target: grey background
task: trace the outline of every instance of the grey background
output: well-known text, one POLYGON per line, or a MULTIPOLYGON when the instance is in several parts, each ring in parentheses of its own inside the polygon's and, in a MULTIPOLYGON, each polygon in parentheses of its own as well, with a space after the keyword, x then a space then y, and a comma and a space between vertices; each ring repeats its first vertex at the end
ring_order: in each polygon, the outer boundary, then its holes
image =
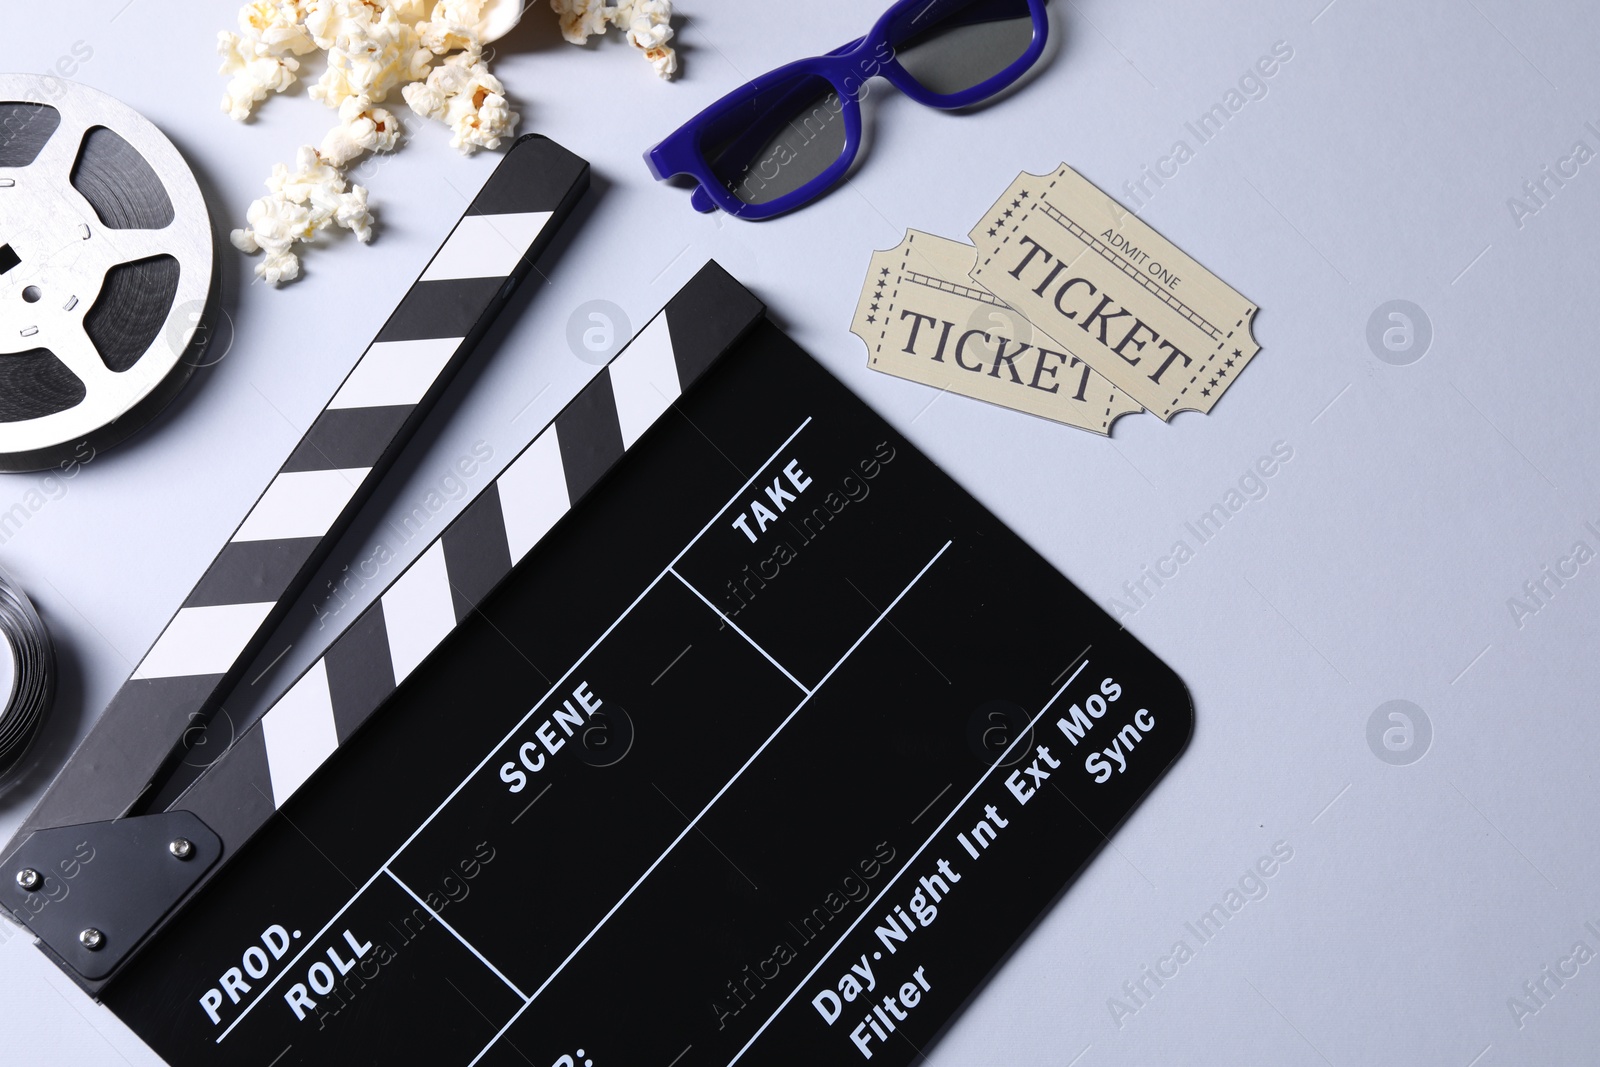
MULTIPOLYGON (((611 300, 639 325, 710 255, 756 290, 794 337, 1088 592, 1106 605, 1183 538, 1195 555, 1126 621, 1192 688, 1199 725, 1190 751, 933 1051, 931 1063, 1540 1064, 1591 1061, 1600 963, 1587 965, 1519 1028, 1507 1000, 1599 926, 1594 641, 1600 562, 1590 563, 1519 627, 1507 601, 1600 523, 1593 330, 1600 163, 1590 163, 1519 227, 1506 201, 1600 126, 1600 13, 1578 2, 1317 0, 1053 0, 1057 52, 1036 81, 978 116, 934 113, 885 88, 869 100, 870 156, 850 185, 803 213, 759 227, 691 213, 686 193, 650 182, 638 153, 743 78, 855 37, 878 11, 849 0, 681 0, 683 79, 667 86, 615 39, 586 50, 561 44, 542 3, 495 63, 533 129, 593 160, 599 196, 532 303, 474 362, 323 581, 383 542, 410 558, 384 524, 448 483, 452 462, 481 440, 505 463, 596 369, 566 347, 569 315, 589 301, 611 300), (848 325, 870 251, 895 245, 908 226, 959 238, 1020 168, 1043 173, 1064 159, 1115 195, 1182 137, 1196 153, 1140 210, 1147 220, 1263 307, 1256 329, 1265 350, 1210 417, 1125 418, 1110 441, 870 372, 848 325), (1368 746, 1367 722, 1379 704, 1408 699, 1431 719, 1432 750, 1406 767, 1383 763, 1368 746), (1368 348, 1368 318, 1397 298, 1425 309, 1433 343, 1420 362, 1395 367, 1368 348), (1209 144, 1185 130, 1280 40, 1293 57, 1209 144), (1294 854, 1208 945, 1186 930, 1279 840, 1294 854), (1185 530, 1281 440, 1294 457, 1204 546, 1185 530), (1107 1002, 1183 939, 1195 955, 1119 1027, 1107 1002)), ((57 761, 145 650, 496 161, 455 158, 444 131, 396 106, 412 143, 366 178, 382 220, 374 246, 339 240, 307 259, 308 279, 279 293, 250 282, 250 259, 221 250, 233 348, 149 434, 92 462, 0 549, 0 562, 35 595, 59 642, 67 679, 44 756, 57 761)), ((0 69, 44 71, 80 40, 94 49, 77 77, 118 96, 166 129, 198 172, 220 226, 237 225, 272 164, 323 133, 332 117, 302 91, 267 102, 250 127, 222 115, 213 36, 233 24, 235 3, 107 3, 7 5, 0 69)), ((155 1063, 148 1050, 3 927, 0 1006, 9 1058, 32 1063, 155 1063)), ((308 605, 288 651, 255 687, 264 698, 308 663, 354 607, 321 630, 308 605)), ((44 770, 0 802, 5 834, 43 788, 44 770)), ((34 477, 3 477, 0 510, 23 498, 34 477)), ((427 529, 431 538, 487 476, 481 473, 427 529)))

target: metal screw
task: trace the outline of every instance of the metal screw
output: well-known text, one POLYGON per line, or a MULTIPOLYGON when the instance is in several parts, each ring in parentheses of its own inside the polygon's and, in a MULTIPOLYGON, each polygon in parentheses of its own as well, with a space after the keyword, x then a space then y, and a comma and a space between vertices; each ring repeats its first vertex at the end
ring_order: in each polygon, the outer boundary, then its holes
POLYGON ((194 844, 186 838, 178 838, 169 843, 169 851, 171 855, 180 860, 187 860, 194 854, 194 844))
POLYGON ((16 876, 16 882, 23 890, 31 892, 38 889, 43 884, 43 878, 38 871, 28 867, 18 872, 16 876))
POLYGON ((97 951, 104 946, 105 938, 102 932, 94 928, 85 928, 78 936, 81 945, 89 951, 97 951))

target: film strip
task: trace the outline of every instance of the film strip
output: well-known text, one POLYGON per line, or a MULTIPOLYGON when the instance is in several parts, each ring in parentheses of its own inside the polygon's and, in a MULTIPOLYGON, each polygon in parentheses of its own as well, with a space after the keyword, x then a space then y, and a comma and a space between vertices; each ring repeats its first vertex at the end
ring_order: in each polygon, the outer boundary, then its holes
POLYGON ((0 571, 0 788, 22 768, 22 763, 38 734, 54 696, 56 673, 54 650, 43 622, 27 597, 0 571))

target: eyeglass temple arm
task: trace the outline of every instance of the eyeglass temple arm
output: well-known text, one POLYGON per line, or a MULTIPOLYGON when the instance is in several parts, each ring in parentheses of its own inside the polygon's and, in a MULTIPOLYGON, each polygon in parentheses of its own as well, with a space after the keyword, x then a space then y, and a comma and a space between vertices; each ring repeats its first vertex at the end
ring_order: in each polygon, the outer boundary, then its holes
MULTIPOLYGON (((791 120, 797 108, 813 91, 808 88, 804 80, 799 80, 792 89, 761 109, 741 135, 723 150, 720 159, 745 160, 752 152, 766 144, 773 133, 791 120)), ((702 214, 716 211, 717 207, 703 185, 697 187, 691 198, 691 205, 702 214)), ((861 37, 829 52, 828 57, 844 54, 859 46, 866 37, 861 37)), ((725 182, 731 177, 714 162, 712 168, 717 177, 725 182)))

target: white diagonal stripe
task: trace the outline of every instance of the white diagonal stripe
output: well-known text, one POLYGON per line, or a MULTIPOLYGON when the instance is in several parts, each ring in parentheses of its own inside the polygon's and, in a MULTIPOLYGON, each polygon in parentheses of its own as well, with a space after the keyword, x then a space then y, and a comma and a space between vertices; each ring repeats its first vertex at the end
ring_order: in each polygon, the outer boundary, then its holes
POLYGON ((339 746, 324 660, 319 660, 263 717, 262 726, 269 767, 274 807, 280 807, 339 746))
POLYGON ((462 338, 437 338, 373 343, 330 402, 327 408, 334 409, 417 405, 438 377, 440 372, 462 342, 462 338))
POLYGON ((232 538, 236 542, 274 540, 325 536, 371 468, 279 473, 232 538))
POLYGON ((442 543, 437 541, 383 594, 382 603, 396 685, 405 679, 455 626, 454 608, 442 543))
POLYGON ((161 678, 221 674, 229 670, 274 606, 273 602, 185 608, 181 609, 133 673, 135 679, 161 678))
POLYGON ((681 389, 666 314, 658 314, 611 365, 610 374, 624 448, 631 448, 634 443, 681 394, 681 389))
POLYGON ((508 276, 531 247, 538 235, 552 216, 552 212, 532 212, 516 214, 488 215, 470 215, 463 218, 426 269, 420 280, 429 281, 508 276))
POLYGON ((561 458, 557 428, 551 424, 499 477, 498 488, 511 561, 516 564, 571 507, 561 458))

